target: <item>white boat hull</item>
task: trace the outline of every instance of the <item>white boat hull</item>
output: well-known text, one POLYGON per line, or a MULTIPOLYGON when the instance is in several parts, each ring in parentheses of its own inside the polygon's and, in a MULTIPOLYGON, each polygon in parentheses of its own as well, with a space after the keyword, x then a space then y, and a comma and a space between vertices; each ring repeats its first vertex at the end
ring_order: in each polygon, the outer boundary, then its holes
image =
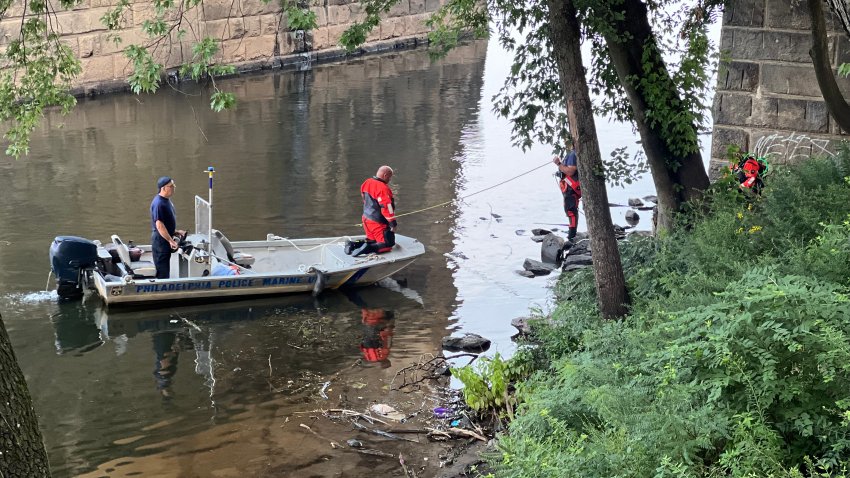
MULTIPOLYGON (((291 240, 277 237, 264 241, 233 242, 233 247, 258 257, 255 265, 236 276, 175 277, 167 279, 142 278, 115 280, 107 280, 107 276, 95 270, 90 285, 107 304, 142 304, 155 302, 201 300, 222 300, 247 296, 311 292, 316 290, 317 281, 321 279, 323 288, 370 285, 405 268, 425 252, 424 246, 416 239, 397 235, 395 247, 388 253, 356 257, 347 256, 343 251, 344 238, 324 238, 291 240)), ((143 251, 142 260, 150 258, 150 246, 140 246, 143 251)))

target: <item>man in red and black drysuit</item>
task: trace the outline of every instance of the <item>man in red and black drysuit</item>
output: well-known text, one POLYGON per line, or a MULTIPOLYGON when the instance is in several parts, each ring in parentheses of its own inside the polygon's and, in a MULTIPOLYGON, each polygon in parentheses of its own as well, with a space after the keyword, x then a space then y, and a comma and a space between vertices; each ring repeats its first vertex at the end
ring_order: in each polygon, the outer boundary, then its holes
POLYGON ((366 180, 361 186, 361 193, 363 200, 363 214, 362 218, 364 230, 366 235, 366 241, 361 244, 354 242, 346 242, 345 253, 355 256, 371 253, 380 253, 389 252, 395 244, 395 231, 397 224, 395 217, 395 207, 393 194, 388 184, 393 176, 393 169, 385 165, 379 168, 375 176, 366 180))
POLYGON ((578 211, 579 201, 581 197, 581 190, 577 166, 577 157, 575 151, 570 151, 564 158, 554 157, 552 162, 558 166, 559 186, 564 198, 564 209, 569 221, 569 225, 568 240, 573 241, 576 235, 578 220, 578 211))

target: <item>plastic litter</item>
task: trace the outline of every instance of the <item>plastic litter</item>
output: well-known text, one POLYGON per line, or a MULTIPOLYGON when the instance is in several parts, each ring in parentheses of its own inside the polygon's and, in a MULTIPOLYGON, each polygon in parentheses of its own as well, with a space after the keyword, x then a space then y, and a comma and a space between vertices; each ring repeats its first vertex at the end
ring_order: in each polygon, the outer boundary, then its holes
POLYGON ((388 405, 384 404, 375 404, 370 407, 371 411, 377 414, 388 418, 393 420, 400 421, 404 421, 405 415, 388 405))

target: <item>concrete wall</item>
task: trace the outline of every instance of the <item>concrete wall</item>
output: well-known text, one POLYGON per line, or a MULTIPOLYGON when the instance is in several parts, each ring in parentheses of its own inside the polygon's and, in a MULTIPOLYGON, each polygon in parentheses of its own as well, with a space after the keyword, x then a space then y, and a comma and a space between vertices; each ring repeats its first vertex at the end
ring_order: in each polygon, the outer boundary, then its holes
MULTIPOLYGON (((245 69, 280 66, 288 61, 307 61, 343 55, 337 44, 343 31, 356 21, 364 17, 362 5, 356 0, 309 0, 309 7, 317 16, 318 28, 299 38, 287 29, 287 22, 278 0, 265 4, 259 0, 203 0, 198 6, 186 12, 181 27, 188 33, 181 39, 175 33, 155 48, 155 57, 169 69, 192 61, 192 41, 208 36, 221 40, 221 59, 223 63, 240 65, 245 69)), ((55 30, 61 34, 61 41, 69 46, 81 59, 83 70, 77 82, 80 87, 121 83, 131 74, 131 66, 121 51, 129 44, 148 44, 152 41, 142 33, 142 23, 154 18, 154 9, 150 1, 133 2, 125 12, 122 21, 123 30, 116 32, 107 31, 100 19, 118 1, 114 0, 82 0, 81 4, 70 11, 58 11, 53 19, 55 30), (113 40, 116 35, 123 41, 117 43, 113 40)), ((424 38, 428 30, 423 21, 446 0, 402 0, 385 17, 368 39, 373 48, 390 48, 397 42, 407 43, 424 38)), ((22 0, 14 0, 14 4, 0 22, 0 49, 16 37, 19 30, 23 5, 22 0)))
MULTIPOLYGON (((807 0, 734 0, 728 4, 724 13, 720 47, 722 58, 714 104, 714 130, 709 171, 714 175, 727 163, 726 150, 732 143, 748 151, 756 151, 760 154, 771 153, 771 164, 789 163, 812 154, 832 154, 840 141, 845 138, 829 114, 818 86, 809 52, 812 44, 807 0)), ((850 42, 837 20, 829 13, 827 18, 828 42, 833 69, 850 60, 850 42)), ((838 78, 839 85, 846 97, 850 99, 850 79, 838 78)))

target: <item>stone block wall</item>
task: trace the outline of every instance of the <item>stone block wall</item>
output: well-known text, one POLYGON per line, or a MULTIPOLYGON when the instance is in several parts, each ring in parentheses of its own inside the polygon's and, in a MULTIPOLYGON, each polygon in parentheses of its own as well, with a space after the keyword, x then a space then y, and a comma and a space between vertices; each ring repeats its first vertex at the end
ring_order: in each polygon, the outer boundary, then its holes
MULTIPOLYGON (((723 19, 720 47, 722 58, 713 108, 714 124, 709 172, 714 176, 729 163, 726 154, 728 147, 734 144, 747 151, 756 151, 760 154, 770 153, 771 165, 793 162, 813 154, 832 154, 840 141, 846 138, 830 116, 818 85, 809 52, 812 44, 807 0, 733 0, 727 4, 723 19)), ((828 13, 827 22, 829 48, 834 71, 843 63, 850 62, 850 41, 837 19, 828 13)), ((850 99, 850 79, 838 78, 839 88, 850 99)), ((829 13, 829 8, 825 3, 824 8, 829 13)))
MULTIPOLYGON (((257 67, 282 65, 290 56, 304 59, 343 54, 338 46, 339 37, 348 27, 365 16, 359 0, 308 0, 308 7, 316 13, 318 27, 303 36, 290 31, 279 1, 273 0, 267 4, 259 0, 203 0, 198 6, 186 12, 181 26, 187 33, 181 39, 175 32, 155 48, 155 58, 170 69, 192 61, 192 42, 207 36, 220 40, 222 63, 257 67)), ((124 82, 133 69, 122 51, 129 44, 148 44, 152 42, 142 31, 143 22, 154 18, 154 9, 150 1, 135 1, 126 9, 121 22, 123 28, 117 32, 108 32, 100 19, 118 0, 85 0, 72 10, 57 12, 53 21, 62 42, 68 45, 82 61, 82 73, 78 79, 78 86, 82 87, 124 82)), ((429 30, 423 22, 446 0, 401 0, 385 17, 368 38, 370 44, 415 38, 423 40, 429 30)), ((22 0, 13 0, 13 5, 0 21, 0 48, 4 48, 18 34, 24 4, 22 0)))

